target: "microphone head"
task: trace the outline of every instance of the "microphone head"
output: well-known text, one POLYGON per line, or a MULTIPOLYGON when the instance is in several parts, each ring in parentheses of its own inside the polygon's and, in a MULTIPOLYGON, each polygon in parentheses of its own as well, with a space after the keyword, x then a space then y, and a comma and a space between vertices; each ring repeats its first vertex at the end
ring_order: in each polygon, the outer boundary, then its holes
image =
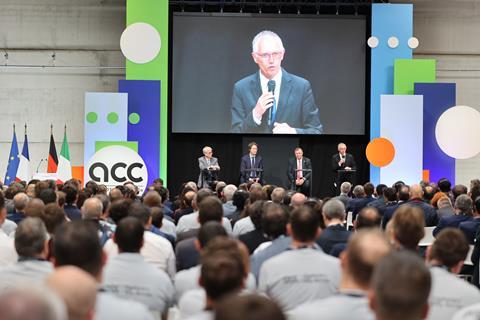
POLYGON ((275 80, 269 80, 267 84, 268 91, 270 92, 274 92, 276 85, 276 84, 275 80))

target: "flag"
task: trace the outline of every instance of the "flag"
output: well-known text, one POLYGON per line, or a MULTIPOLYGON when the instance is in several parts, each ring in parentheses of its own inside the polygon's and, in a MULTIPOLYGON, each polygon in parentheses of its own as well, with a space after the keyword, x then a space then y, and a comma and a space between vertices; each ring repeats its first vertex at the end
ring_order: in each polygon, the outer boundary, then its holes
POLYGON ((29 152, 27 135, 26 130, 26 125, 25 127, 25 137, 21 155, 20 156, 19 165, 16 177, 16 181, 24 181, 28 182, 31 178, 30 171, 30 167, 29 152))
POLYGON ((54 132, 51 132, 50 143, 48 161, 47 173, 56 173, 57 171, 58 163, 58 159, 54 140, 53 133, 54 132))
POLYGON ((17 140, 15 130, 15 125, 14 128, 13 136, 10 153, 7 168, 6 176, 4 182, 5 185, 9 185, 13 182, 15 181, 20 160, 19 158, 19 154, 17 140))
POLYGON ((58 163, 57 178, 58 181, 64 182, 72 178, 72 170, 69 151, 69 147, 67 139, 66 128, 65 129, 64 138, 63 140, 62 147, 58 163))

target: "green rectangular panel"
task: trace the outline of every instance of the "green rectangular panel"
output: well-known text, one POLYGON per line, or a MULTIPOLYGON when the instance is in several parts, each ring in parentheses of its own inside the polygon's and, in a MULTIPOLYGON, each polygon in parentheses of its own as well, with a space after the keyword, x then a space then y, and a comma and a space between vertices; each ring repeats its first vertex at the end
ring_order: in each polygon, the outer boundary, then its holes
POLYGON ((166 184, 167 178, 167 148, 168 120, 168 45, 168 31, 169 5, 168 0, 127 0, 126 24, 128 25, 139 22, 147 23, 156 28, 160 35, 161 41, 161 48, 159 53, 155 59, 145 64, 137 64, 127 60, 126 63, 126 80, 161 80, 161 91, 159 107, 161 107, 160 116, 160 176, 166 184))
POLYGON ((436 60, 432 59, 396 59, 394 65, 394 95, 414 95, 414 83, 432 83, 436 82, 436 60))
POLYGON ((124 146, 131 149, 137 153, 138 153, 138 142, 134 141, 96 141, 95 144, 95 152, 96 152, 106 147, 113 146, 124 146))

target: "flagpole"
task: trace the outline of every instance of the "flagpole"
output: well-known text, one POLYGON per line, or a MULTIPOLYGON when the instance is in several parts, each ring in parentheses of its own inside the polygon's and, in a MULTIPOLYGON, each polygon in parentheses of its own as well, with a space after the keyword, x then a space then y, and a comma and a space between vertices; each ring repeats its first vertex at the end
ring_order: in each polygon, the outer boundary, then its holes
POLYGON ((53 124, 51 124, 51 135, 53 135, 53 124))
POLYGON ((15 126, 15 122, 13 125, 13 133, 15 133, 16 127, 15 126))
POLYGON ((27 134, 27 125, 25 122, 25 137, 27 134))

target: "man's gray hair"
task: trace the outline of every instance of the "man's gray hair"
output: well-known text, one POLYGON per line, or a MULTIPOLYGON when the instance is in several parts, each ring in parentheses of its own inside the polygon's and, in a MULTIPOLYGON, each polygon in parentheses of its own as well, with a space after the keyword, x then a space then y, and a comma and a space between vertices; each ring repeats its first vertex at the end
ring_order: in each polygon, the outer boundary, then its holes
POLYGON ((353 190, 353 195, 358 198, 359 197, 361 197, 365 195, 365 191, 363 186, 361 185, 356 185, 353 190))
POLYGON ((202 150, 203 154, 205 154, 208 150, 212 150, 212 148, 208 146, 205 146, 202 150))
POLYGON ((225 198, 226 201, 231 201, 233 198, 233 196, 237 188, 235 185, 231 184, 227 185, 223 188, 223 194, 225 198))
POLYGON ((271 195, 271 200, 275 203, 283 203, 286 193, 286 191, 284 188, 280 187, 276 187, 272 192, 271 195))
POLYGON ((335 199, 329 199, 323 206, 322 211, 324 216, 330 220, 335 219, 345 220, 345 208, 344 204, 340 201, 335 199))
POLYGON ((467 195, 463 194, 459 196, 458 196, 455 202, 455 208, 461 211, 462 214, 466 215, 471 216, 473 211, 473 202, 471 198, 467 195))
POLYGON ((342 183, 340 188, 341 192, 341 193, 346 194, 348 194, 350 191, 352 186, 351 183, 347 181, 342 183))
POLYGON ((15 235, 15 248, 17 252, 18 256, 27 257, 36 257, 44 251, 45 242, 48 238, 48 233, 44 223, 40 218, 34 217, 27 217, 20 222, 16 230, 15 235))
POLYGON ((275 32, 267 30, 263 30, 265 31, 262 31, 255 36, 252 42, 252 52, 257 53, 259 48, 259 43, 262 38, 268 37, 276 39, 280 44, 282 48, 283 49, 284 49, 282 40, 281 39, 275 32))
POLYGON ((27 205, 29 201, 29 199, 28 195, 22 192, 17 194, 16 194, 13 199, 14 208, 18 211, 23 211, 27 205))
POLYGON ((101 216, 103 211, 103 206, 101 201, 97 198, 90 198, 86 199, 81 209, 83 219, 100 219, 101 216))

